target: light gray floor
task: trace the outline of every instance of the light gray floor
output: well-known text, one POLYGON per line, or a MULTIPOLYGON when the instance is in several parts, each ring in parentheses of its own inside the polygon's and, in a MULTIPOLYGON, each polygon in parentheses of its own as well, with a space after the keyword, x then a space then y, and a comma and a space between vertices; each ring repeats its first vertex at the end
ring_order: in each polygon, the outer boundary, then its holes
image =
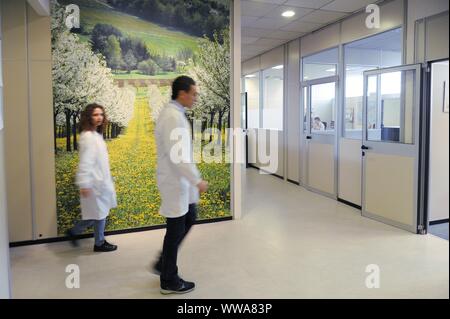
POLYGON ((188 295, 165 297, 159 293, 159 277, 148 273, 148 264, 156 255, 161 245, 165 230, 110 236, 109 240, 119 245, 119 251, 112 253, 96 254, 92 252, 92 239, 83 240, 81 249, 73 249, 66 243, 23 247, 11 249, 13 284, 13 297, 18 298, 261 298, 449 298, 449 242, 431 235, 423 236, 415 235, 360 216, 357 210, 271 176, 262 176, 252 169, 247 171, 244 187, 244 214, 241 220, 195 226, 180 252, 179 265, 183 278, 196 281, 197 289, 188 295), (78 264, 81 272, 81 288, 69 290, 65 286, 66 274, 65 269, 68 264, 78 264), (376 264, 380 270, 380 289, 370 289, 366 288, 366 266, 376 264))

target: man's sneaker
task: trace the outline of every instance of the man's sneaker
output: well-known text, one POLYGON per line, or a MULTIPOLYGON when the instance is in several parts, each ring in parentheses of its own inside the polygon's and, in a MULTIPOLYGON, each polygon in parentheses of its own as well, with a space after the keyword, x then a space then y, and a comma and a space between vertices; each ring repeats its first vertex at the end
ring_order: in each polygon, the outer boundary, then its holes
POLYGON ((105 240, 103 244, 100 246, 94 245, 94 252, 109 252, 117 250, 118 247, 109 243, 105 240))
POLYGON ((72 229, 68 229, 66 232, 66 236, 67 236, 70 242, 73 247, 79 247, 79 243, 77 239, 76 240, 76 235, 70 230, 72 229))
POLYGON ((165 295, 170 294, 182 294, 187 293, 193 291, 195 287, 195 283, 191 282, 184 281, 183 279, 180 279, 178 286, 174 287, 165 286, 161 284, 161 288, 160 292, 165 295))

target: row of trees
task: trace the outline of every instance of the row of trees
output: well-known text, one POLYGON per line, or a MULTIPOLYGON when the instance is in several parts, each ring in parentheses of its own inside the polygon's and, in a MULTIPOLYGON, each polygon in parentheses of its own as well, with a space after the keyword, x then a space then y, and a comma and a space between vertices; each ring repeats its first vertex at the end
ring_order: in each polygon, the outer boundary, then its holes
MULTIPOLYGON (((111 25, 105 24, 96 24, 93 29, 90 36, 90 41, 93 52, 103 55, 108 66, 115 70, 125 70, 129 72, 137 69, 145 74, 152 75, 162 71, 167 72, 174 72, 177 68, 177 63, 175 58, 169 56, 152 54, 148 51, 146 44, 139 38, 134 38, 124 34, 118 29, 111 25)), ((186 55, 185 51, 182 55, 186 55)))
POLYGON ((58 127, 64 127, 66 140, 66 151, 77 150, 77 129, 82 109, 89 103, 95 102, 104 106, 110 122, 106 135, 112 138, 116 137, 120 132, 122 128, 127 126, 132 117, 135 95, 134 88, 120 88, 114 85, 111 70, 107 66, 102 56, 93 52, 88 44, 80 42, 78 36, 69 32, 65 25, 65 11, 56 1, 52 1, 53 18, 52 23, 52 51, 53 99, 54 103, 55 151, 58 134, 58 127))
MULTIPOLYGON (((217 128, 220 132, 220 137, 217 139, 219 143, 222 141, 222 134, 225 128, 230 126, 230 44, 229 31, 227 29, 215 33, 212 41, 205 37, 199 40, 199 49, 194 61, 194 65, 190 66, 189 75, 196 80, 200 92, 196 106, 193 110, 186 113, 186 114, 192 125, 195 119, 202 122, 202 137, 206 129, 217 128)), ((162 93, 160 88, 154 85, 149 87, 148 96, 151 109, 154 121, 158 119, 161 110, 170 98, 169 94, 162 93)), ((212 141, 213 135, 209 133, 209 141, 212 141)))
POLYGON ((165 105, 169 102, 170 98, 170 89, 168 89, 164 92, 163 93, 163 88, 158 88, 158 86, 154 85, 149 85, 147 93, 149 105, 153 120, 155 121, 158 119, 160 111, 162 110, 165 105))
POLYGON ((201 37, 205 35, 213 41, 214 32, 228 27, 229 21, 229 0, 188 0, 114 0, 108 0, 108 4, 116 8, 147 20, 165 25, 174 26, 190 34, 201 37))
MULTIPOLYGON (((230 37, 228 29, 224 29, 221 31, 215 32, 212 41, 205 37, 199 40, 199 48, 198 53, 195 58, 194 65, 190 72, 192 77, 196 79, 200 88, 199 100, 196 108, 191 112, 187 114, 190 119, 202 120, 202 132, 207 128, 213 128, 215 125, 220 132, 222 134, 224 127, 230 127, 230 70, 231 66, 230 62, 230 37)), ((221 135, 218 141, 222 141, 221 135)), ((210 135, 210 142, 212 137, 210 135)))

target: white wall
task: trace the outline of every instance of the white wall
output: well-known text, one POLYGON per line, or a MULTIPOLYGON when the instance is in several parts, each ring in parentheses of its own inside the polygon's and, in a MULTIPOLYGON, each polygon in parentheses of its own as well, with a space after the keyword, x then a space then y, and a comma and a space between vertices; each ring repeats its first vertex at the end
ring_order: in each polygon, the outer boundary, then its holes
MULTIPOLYGON (((415 47, 415 25, 417 20, 438 14, 449 10, 449 0, 407 0, 408 7, 407 30, 407 55, 406 64, 414 63, 415 47)), ((447 58, 448 56, 448 27, 439 31, 439 33, 435 35, 439 38, 441 42, 446 42, 447 46, 447 58)), ((416 62, 422 62, 421 60, 416 62)))
POLYGON ((0 0, 0 299, 6 298, 10 298, 10 289, 9 278, 10 274, 9 257, 9 238, 8 238, 6 196, 4 162, 4 133, 2 120, 3 118, 3 101, 2 68, 1 62, 2 60, 1 56, 2 46, 1 42, 2 38, 1 21, 1 13, 2 3, 0 0))
POLYGON ((9 257, 9 242, 8 231, 7 224, 8 226, 7 218, 6 195, 4 167, 4 130, 0 128, 0 299, 10 297, 10 291, 9 278, 10 274, 9 257))
POLYGON ((434 64, 432 69, 431 108, 430 161, 429 186, 429 205, 428 209, 430 221, 449 219, 449 124, 449 113, 443 113, 443 101, 444 97, 443 82, 447 80, 447 89, 449 81, 449 63, 444 63, 434 64))

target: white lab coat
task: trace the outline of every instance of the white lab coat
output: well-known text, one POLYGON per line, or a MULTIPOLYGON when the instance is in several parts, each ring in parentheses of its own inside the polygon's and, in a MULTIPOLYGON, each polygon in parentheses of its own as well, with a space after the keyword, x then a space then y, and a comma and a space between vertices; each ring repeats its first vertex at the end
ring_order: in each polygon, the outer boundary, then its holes
POLYGON ((169 218, 176 218, 185 215, 188 211, 189 204, 198 203, 199 199, 199 193, 197 185, 201 180, 200 174, 193 160, 191 130, 190 124, 186 118, 183 107, 175 101, 172 101, 162 109, 156 123, 155 132, 158 153, 157 162, 157 182, 161 197, 160 215, 169 218), (170 157, 170 153, 173 146, 181 142, 181 138, 178 140, 171 140, 171 132, 176 129, 188 132, 188 146, 182 154, 182 161, 172 161, 170 157))
POLYGON ((86 198, 80 197, 82 216, 82 220, 100 220, 104 219, 108 216, 110 209, 117 206, 116 194, 110 168, 107 147, 102 135, 97 132, 91 131, 83 131, 80 136, 79 146, 80 146, 78 171, 76 177, 76 184, 81 188, 92 189, 91 195, 86 198))

